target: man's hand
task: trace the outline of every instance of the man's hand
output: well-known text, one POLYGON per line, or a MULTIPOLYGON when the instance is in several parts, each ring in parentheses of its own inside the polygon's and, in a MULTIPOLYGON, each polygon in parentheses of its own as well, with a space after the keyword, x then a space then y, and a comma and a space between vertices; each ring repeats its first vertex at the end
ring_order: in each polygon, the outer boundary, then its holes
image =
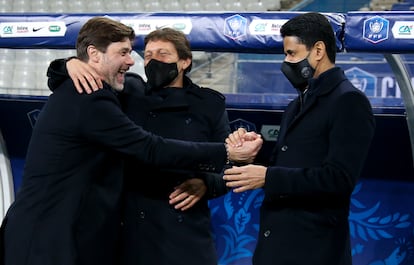
POLYGON ((243 128, 238 128, 238 130, 234 131, 235 132, 229 134, 229 135, 226 139, 226 143, 229 144, 233 145, 235 147, 240 146, 246 141, 252 141, 259 137, 260 137, 260 135, 254 132, 247 132, 247 130, 243 128))
POLYGON ((265 183, 265 179, 267 168, 263 166, 255 165, 247 165, 240 167, 233 167, 224 171, 224 175, 223 178, 226 182, 226 186, 233 189, 233 191, 237 193, 255 189, 262 188, 265 183))
POLYGON ((207 188, 203 180, 196 178, 192 178, 194 179, 189 179, 179 185, 179 186, 175 187, 175 191, 170 194, 169 199, 170 197, 169 203, 174 206, 175 209, 185 211, 193 206, 206 194, 207 188))
POLYGON ((253 132, 243 132, 244 129, 239 129, 239 130, 229 135, 229 136, 226 140, 226 145, 228 153, 228 159, 231 161, 241 163, 249 163, 253 162, 263 143, 263 141, 260 135, 253 132))
POLYGON ((79 93, 85 92, 89 94, 103 87, 102 80, 101 76, 88 64, 78 59, 74 58, 67 61, 66 65, 68 73, 70 77, 73 81, 76 88, 79 93))

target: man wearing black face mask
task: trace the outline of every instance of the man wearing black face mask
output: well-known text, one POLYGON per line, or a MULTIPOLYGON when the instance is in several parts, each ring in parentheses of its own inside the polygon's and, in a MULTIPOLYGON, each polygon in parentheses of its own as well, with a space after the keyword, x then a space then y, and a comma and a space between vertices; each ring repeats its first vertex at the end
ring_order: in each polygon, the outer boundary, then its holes
MULTIPOLYGON (((282 66, 282 71, 298 91, 300 96, 288 105, 281 121, 279 137, 268 166, 250 165, 226 169, 224 178, 227 182, 227 186, 238 192, 254 189, 263 188, 265 196, 261 207, 259 236, 253 259, 253 265, 286 264, 329 265, 352 265, 348 217, 351 195, 360 175, 375 129, 375 123, 371 107, 367 97, 348 80, 341 69, 335 66, 336 48, 334 32, 326 17, 317 13, 305 13, 291 19, 282 26, 281 31, 286 58, 282 66)), ((243 142, 245 131, 241 129, 232 134, 231 138, 234 143, 243 142)))
POLYGON ((308 86, 308 80, 313 77, 315 73, 315 69, 310 65, 308 60, 308 56, 302 60, 298 62, 295 62, 285 61, 282 63, 281 70, 294 87, 300 90, 300 92, 304 92, 305 90, 308 86))
MULTIPOLYGON (((225 194, 228 190, 221 175, 210 173, 202 175, 187 171, 179 172, 158 168, 131 160, 126 163, 126 178, 125 185, 126 193, 123 226, 122 264, 145 265, 217 265, 217 257, 210 227, 210 211, 206 200, 225 194), (137 178, 138 174, 143 177, 137 178)), ((207 88, 201 88, 192 82, 186 75, 192 68, 192 54, 188 40, 182 32, 167 28, 150 32, 145 39, 144 63, 147 80, 146 84, 139 76, 127 74, 124 92, 119 95, 125 113, 135 122, 147 130, 163 137, 193 141, 215 141, 222 142, 230 133, 224 98, 222 94, 207 88)), ((82 79, 88 75, 81 70, 85 66, 76 59, 68 61, 68 70, 71 76, 78 76, 82 79)), ((67 79, 63 64, 53 70, 67 79)), ((53 80, 59 83, 59 76, 53 75, 53 80)))
POLYGON ((165 87, 170 85, 176 78, 184 73, 179 73, 177 66, 177 62, 173 62, 171 63, 160 61, 156 59, 152 59, 152 53, 148 51, 146 57, 151 59, 150 60, 146 60, 145 71, 147 78, 147 88, 154 90, 159 90, 165 87))
MULTIPOLYGON (((210 211, 206 200, 225 194, 227 189, 221 175, 208 174, 201 176, 192 172, 177 172, 162 170, 149 165, 129 163, 126 170, 127 192, 124 225, 123 265, 217 265, 217 257, 210 228, 210 211), (144 180, 135 178, 138 173, 148 175, 144 180)), ((192 68, 192 55, 189 42, 182 32, 168 28, 152 31, 145 39, 144 62, 148 93, 138 107, 135 100, 130 100, 125 105, 127 112, 135 115, 144 112, 149 113, 143 124, 143 128, 163 137, 195 141, 223 141, 230 133, 224 98, 220 93, 207 88, 201 88, 192 82, 186 75, 192 68)))

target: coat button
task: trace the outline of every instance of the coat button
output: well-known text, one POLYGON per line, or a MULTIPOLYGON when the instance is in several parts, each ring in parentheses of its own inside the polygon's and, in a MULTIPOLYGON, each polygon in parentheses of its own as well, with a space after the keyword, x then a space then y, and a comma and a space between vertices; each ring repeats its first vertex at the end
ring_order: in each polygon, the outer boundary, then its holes
POLYGON ((183 216, 182 215, 178 215, 177 217, 177 221, 180 223, 184 222, 183 221, 183 216))
POLYGON ((271 233, 271 231, 270 230, 266 230, 264 233, 264 237, 269 237, 271 233))
POLYGON ((140 219, 144 219, 145 217, 145 212, 144 211, 140 211, 139 213, 139 217, 140 219))
POLYGON ((289 146, 285 145, 281 147, 281 151, 285 152, 286 150, 287 152, 288 147, 289 146))

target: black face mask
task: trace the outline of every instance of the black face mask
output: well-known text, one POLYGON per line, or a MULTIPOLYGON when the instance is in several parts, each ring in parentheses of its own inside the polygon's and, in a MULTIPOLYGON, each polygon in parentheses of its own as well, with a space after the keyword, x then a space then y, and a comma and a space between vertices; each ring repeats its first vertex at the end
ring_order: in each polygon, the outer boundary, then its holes
POLYGON ((282 63, 281 70, 294 87, 300 90, 304 90, 308 84, 308 80, 312 78, 314 74, 315 70, 310 65, 307 59, 307 58, 295 63, 286 62, 286 61, 282 63))
POLYGON ((145 67, 145 73, 147 77, 147 82, 149 89, 160 89, 168 85, 178 76, 178 72, 177 63, 166 63, 153 59, 151 59, 145 67))

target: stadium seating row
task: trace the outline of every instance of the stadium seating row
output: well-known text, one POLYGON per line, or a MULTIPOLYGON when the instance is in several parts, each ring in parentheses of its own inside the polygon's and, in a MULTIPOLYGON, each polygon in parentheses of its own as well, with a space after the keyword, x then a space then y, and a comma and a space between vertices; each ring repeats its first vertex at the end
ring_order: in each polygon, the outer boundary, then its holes
MULTIPOLYGON (((75 55, 76 51, 74 49, 64 50, 36 49, 0 49, 0 94, 41 95, 49 95, 50 92, 47 86, 47 78, 46 73, 49 63, 56 58, 65 58, 75 55)), ((144 76, 143 67, 143 62, 141 57, 137 53, 133 53, 136 63, 131 70, 144 76)))
POLYGON ((108 0, 22 0, 14 0, 12 3, 7 0, 0 0, 0 12, 54 12, 58 13, 69 12, 73 13, 84 12, 141 12, 164 11, 255 11, 280 10, 281 6, 280 0, 216 0, 212 1, 206 0, 155 0, 151 1, 141 0, 120 0, 116 1, 108 0))

